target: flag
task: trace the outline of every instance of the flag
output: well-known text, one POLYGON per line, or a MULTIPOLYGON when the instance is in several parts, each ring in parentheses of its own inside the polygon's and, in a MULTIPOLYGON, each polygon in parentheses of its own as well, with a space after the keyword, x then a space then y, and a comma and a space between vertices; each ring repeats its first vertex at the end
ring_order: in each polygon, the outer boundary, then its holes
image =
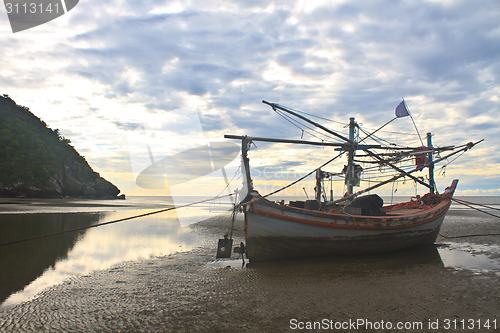
POLYGON ((409 116, 409 113, 403 100, 397 107, 396 106, 395 113, 396 117, 404 117, 409 116))

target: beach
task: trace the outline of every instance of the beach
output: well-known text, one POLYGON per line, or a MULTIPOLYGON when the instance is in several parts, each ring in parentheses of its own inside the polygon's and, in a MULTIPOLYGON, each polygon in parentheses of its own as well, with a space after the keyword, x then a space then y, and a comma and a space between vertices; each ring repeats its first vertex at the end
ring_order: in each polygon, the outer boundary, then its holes
MULTIPOLYGON (((252 331, 277 332, 292 330, 359 331, 417 331, 422 332, 487 331, 500 332, 500 245, 498 236, 481 236, 450 239, 438 236, 437 245, 388 254, 357 257, 300 259, 246 264, 235 254, 231 260, 215 260, 216 242, 228 228, 229 214, 220 214, 189 226, 190 231, 198 237, 192 248, 146 258, 121 262, 104 269, 94 270, 82 275, 76 275, 45 289, 30 299, 2 309, 0 313, 0 332, 20 331, 143 332, 183 332, 202 331, 219 332, 252 331)), ((456 235, 498 233, 498 220, 470 210, 451 209, 441 230, 442 235, 456 235)), ((234 236, 236 245, 243 240, 243 222, 240 215, 236 221, 234 236)))

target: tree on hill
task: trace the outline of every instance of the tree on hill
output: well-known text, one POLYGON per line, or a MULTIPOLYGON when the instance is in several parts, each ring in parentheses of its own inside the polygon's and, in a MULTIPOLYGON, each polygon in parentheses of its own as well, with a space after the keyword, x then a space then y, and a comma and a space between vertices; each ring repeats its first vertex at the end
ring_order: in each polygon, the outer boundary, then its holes
POLYGON ((75 149, 71 144, 70 140, 62 136, 58 129, 52 129, 43 121, 30 112, 29 108, 16 104, 9 96, 4 94, 0 99, 0 196, 54 196, 111 197, 116 196, 119 192, 118 188, 100 177, 98 173, 94 172, 85 159, 75 149))

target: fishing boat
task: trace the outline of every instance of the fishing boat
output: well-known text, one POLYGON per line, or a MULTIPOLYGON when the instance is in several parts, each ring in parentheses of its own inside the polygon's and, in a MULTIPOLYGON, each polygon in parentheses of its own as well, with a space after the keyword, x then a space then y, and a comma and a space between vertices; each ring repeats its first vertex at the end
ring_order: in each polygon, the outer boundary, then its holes
MULTIPOLYGON (((434 180, 434 166, 452 156, 468 150, 483 140, 458 146, 433 147, 431 133, 427 133, 427 145, 415 147, 363 143, 368 138, 374 138, 377 131, 395 119, 411 115, 404 100, 396 107, 396 117, 362 139, 358 136, 360 127, 352 117, 349 122, 349 137, 344 136, 312 120, 295 110, 273 103, 262 101, 279 114, 294 117, 326 133, 340 142, 297 140, 228 135, 224 138, 241 140, 242 150, 243 193, 247 194, 237 206, 244 212, 245 234, 245 243, 236 249, 251 261, 261 261, 314 256, 358 255, 392 251, 434 243, 451 204, 451 200, 458 183, 456 179, 440 194, 434 180), (266 142, 334 147, 338 154, 315 170, 288 185, 263 196, 254 188, 250 170, 248 151, 252 142, 266 142), (380 196, 366 193, 384 185, 395 182, 402 178, 409 179, 429 189, 425 195, 412 197, 409 201, 385 206, 380 196), (314 174, 316 178, 314 199, 275 202, 268 199, 270 196, 314 174), (354 188, 360 186, 363 171, 361 161, 375 163, 377 168, 386 168, 392 171, 390 177, 356 192, 354 188), (328 201, 323 181, 336 176, 344 178, 347 192, 335 201, 331 195, 328 201), (347 163, 341 172, 335 173, 324 171, 324 167, 338 158, 347 155, 347 163), (427 178, 413 176, 417 172, 421 172, 428 168, 427 178)), ((232 244, 232 236, 219 241, 219 249, 228 254, 228 244, 232 244)), ((218 257, 224 257, 224 253, 218 251, 218 257)))

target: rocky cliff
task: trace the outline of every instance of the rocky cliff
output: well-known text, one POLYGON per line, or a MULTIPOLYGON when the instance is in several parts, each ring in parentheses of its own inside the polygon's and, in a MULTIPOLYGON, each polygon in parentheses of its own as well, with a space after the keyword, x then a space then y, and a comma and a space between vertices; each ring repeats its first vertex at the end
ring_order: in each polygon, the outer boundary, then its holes
POLYGON ((117 187, 94 172, 85 159, 74 149, 69 140, 60 135, 58 130, 53 130, 44 122, 30 112, 28 108, 17 104, 8 95, 2 95, 0 99, 0 197, 41 197, 46 198, 53 197, 116 198, 120 191, 117 187))

